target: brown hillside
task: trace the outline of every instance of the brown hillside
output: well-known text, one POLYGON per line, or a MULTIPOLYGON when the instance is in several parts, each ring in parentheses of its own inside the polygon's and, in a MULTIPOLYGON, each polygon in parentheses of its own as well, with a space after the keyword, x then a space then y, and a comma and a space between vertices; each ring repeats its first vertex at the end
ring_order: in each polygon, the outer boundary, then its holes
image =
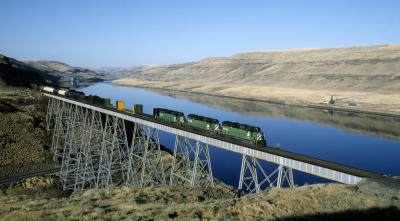
POLYGON ((331 95, 337 95, 348 100, 353 99, 359 104, 382 105, 385 109, 389 104, 397 106, 387 108, 394 110, 400 109, 400 100, 395 98, 400 92, 400 44, 394 45, 385 45, 362 47, 353 47, 322 49, 303 49, 276 51, 267 51, 240 53, 229 57, 204 59, 198 62, 170 65, 151 68, 131 78, 114 81, 116 84, 178 89, 242 97, 261 98, 282 98, 288 101, 287 103, 303 101, 311 103, 317 103, 321 102, 331 95))

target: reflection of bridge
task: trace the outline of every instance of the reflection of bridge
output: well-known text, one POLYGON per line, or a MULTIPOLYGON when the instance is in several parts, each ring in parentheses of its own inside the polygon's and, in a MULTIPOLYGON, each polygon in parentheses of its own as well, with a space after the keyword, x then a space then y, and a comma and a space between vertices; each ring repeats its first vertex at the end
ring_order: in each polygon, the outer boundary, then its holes
POLYGON ((212 135, 204 134, 184 128, 158 121, 147 115, 133 115, 104 107, 100 107, 54 95, 45 93, 44 95, 49 98, 46 119, 47 129, 53 131, 52 144, 52 150, 55 156, 62 159, 62 164, 60 175, 64 189, 81 190, 89 188, 114 188, 120 186, 140 187, 167 184, 165 176, 158 135, 159 130, 174 134, 176 137, 169 183, 171 184, 181 182, 191 185, 214 186, 209 151, 209 145, 242 154, 242 160, 239 184, 239 189, 244 189, 249 192, 261 192, 261 186, 273 187, 294 186, 292 169, 308 173, 347 184, 356 184, 364 177, 382 177, 377 174, 273 148, 267 147, 255 147, 239 143, 212 135), (278 165, 274 171, 267 173, 260 164, 259 160, 271 162, 278 165), (126 130, 129 123, 133 128, 126 130))

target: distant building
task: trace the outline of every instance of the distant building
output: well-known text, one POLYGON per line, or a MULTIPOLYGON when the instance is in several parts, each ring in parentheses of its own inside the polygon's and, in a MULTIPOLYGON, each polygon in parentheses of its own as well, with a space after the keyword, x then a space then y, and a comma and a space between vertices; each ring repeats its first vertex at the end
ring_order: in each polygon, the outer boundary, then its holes
POLYGON ((357 104, 352 100, 347 104, 350 106, 357 106, 357 104))

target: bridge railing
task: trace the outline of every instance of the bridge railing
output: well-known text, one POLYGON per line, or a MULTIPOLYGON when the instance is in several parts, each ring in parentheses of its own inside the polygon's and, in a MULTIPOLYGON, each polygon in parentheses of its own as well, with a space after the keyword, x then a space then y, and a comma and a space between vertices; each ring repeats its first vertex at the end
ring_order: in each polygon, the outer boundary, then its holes
POLYGON ((145 119, 126 113, 119 112, 63 97, 45 93, 44 95, 49 98, 46 119, 47 129, 53 132, 52 150, 55 158, 62 160, 60 176, 65 189, 71 189, 75 191, 90 188, 113 188, 121 186, 141 187, 167 184, 158 135, 159 130, 174 134, 176 138, 170 175, 169 183, 173 184, 181 182, 190 185, 214 186, 210 156, 209 145, 242 154, 242 161, 238 188, 251 193, 261 191, 261 186, 273 187, 294 186, 293 175, 293 169, 344 183, 355 184, 360 181, 361 177, 288 157, 284 155, 285 151, 276 151, 271 148, 257 149, 244 146, 215 137, 199 134, 179 128, 173 127, 154 120, 145 119), (259 159, 277 164, 277 168, 267 173, 260 164, 259 159), (127 134, 126 122, 134 123, 132 134, 127 134), (128 137, 133 139, 128 142, 128 137))

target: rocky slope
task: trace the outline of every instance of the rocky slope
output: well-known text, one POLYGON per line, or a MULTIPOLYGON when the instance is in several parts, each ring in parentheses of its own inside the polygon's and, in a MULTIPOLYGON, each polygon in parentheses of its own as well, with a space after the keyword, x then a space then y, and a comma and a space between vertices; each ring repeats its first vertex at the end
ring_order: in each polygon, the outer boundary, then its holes
POLYGON ((0 57, 0 178, 35 172, 41 170, 55 167, 56 163, 52 159, 49 149, 50 144, 50 140, 45 129, 45 124, 44 120, 45 116, 46 104, 38 100, 39 93, 27 88, 26 85, 32 82, 40 84, 45 82, 38 73, 20 69, 13 67, 7 57, 0 57))
POLYGON ((228 95, 240 97, 264 99, 269 98, 278 98, 283 99, 288 103, 319 103, 327 99, 332 95, 335 95, 346 103, 352 99, 361 105, 369 103, 371 108, 375 106, 400 110, 400 50, 400 45, 379 45, 378 46, 317 49, 305 49, 274 51, 249 52, 236 54, 230 57, 218 58, 209 58, 196 62, 163 66, 151 68, 127 79, 114 80, 114 84, 137 86, 145 86, 163 88, 179 89, 202 92, 211 94, 228 95))

